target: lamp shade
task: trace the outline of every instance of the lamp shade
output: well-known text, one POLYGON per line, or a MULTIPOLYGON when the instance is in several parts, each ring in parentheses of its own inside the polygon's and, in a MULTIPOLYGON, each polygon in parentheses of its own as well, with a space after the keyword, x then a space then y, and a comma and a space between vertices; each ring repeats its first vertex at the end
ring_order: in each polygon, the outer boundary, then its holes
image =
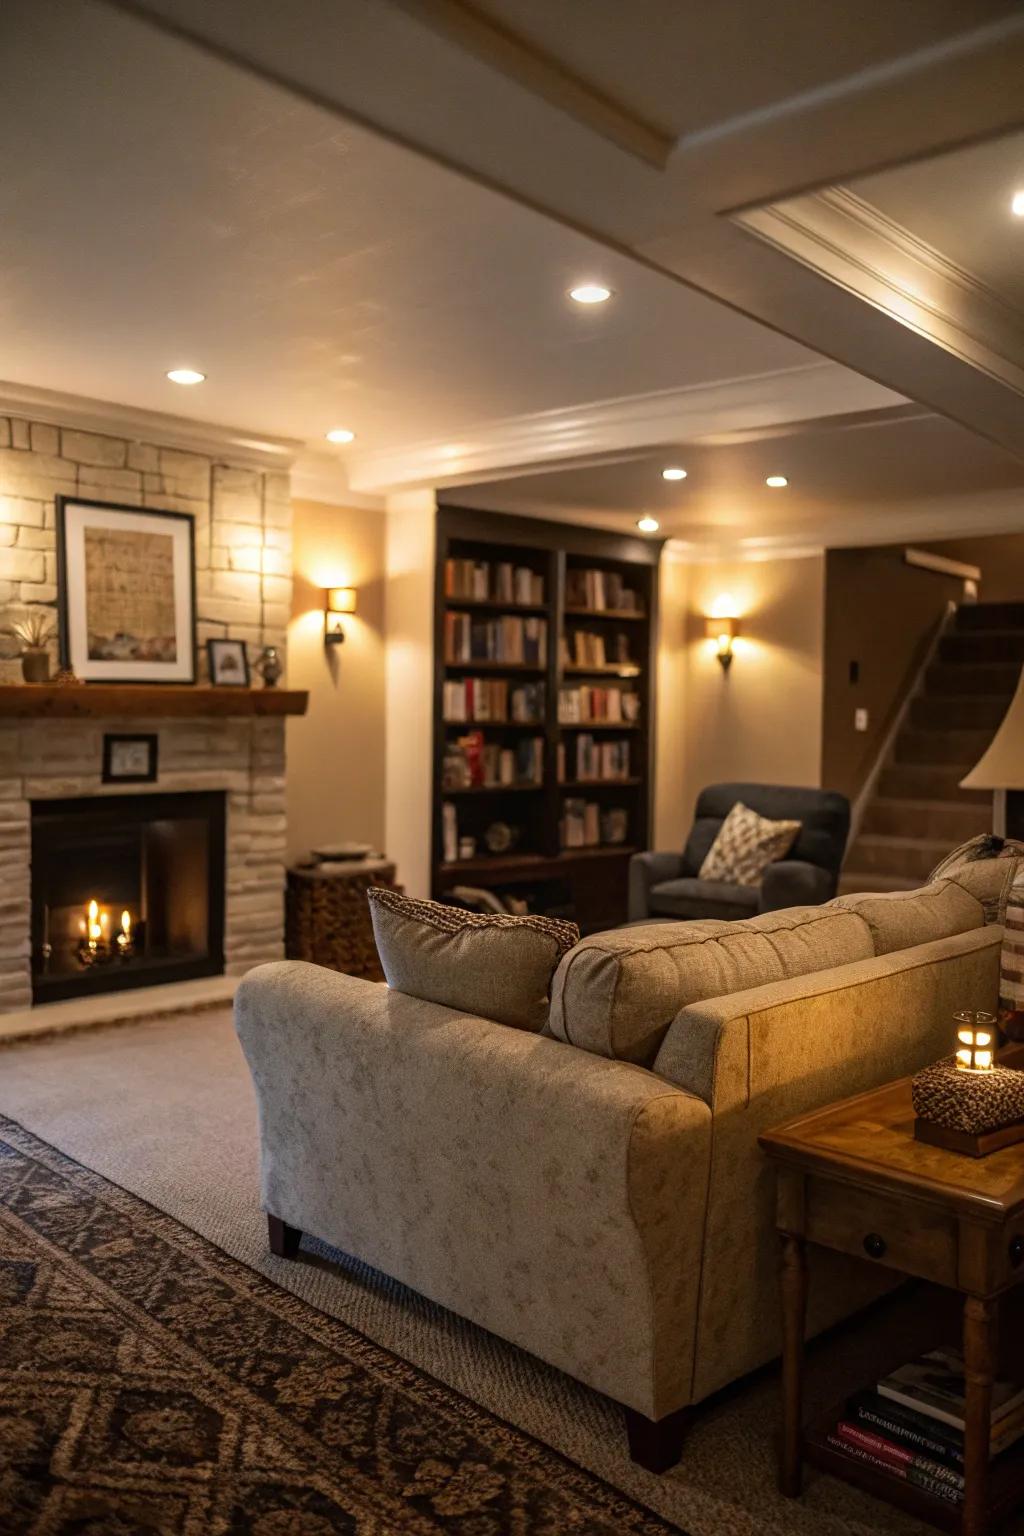
POLYGON ((1022 672, 1015 694, 1005 716, 990 745, 978 763, 960 783, 961 789, 1004 790, 1024 789, 1024 672, 1022 672))
POLYGON ((740 620, 734 616, 727 616, 723 617, 705 617, 705 634, 707 638, 717 640, 723 637, 733 638, 740 633, 740 620))
POLYGON ((327 607, 329 612, 336 613, 354 613, 356 609, 356 590, 351 587, 336 587, 327 589, 327 607))

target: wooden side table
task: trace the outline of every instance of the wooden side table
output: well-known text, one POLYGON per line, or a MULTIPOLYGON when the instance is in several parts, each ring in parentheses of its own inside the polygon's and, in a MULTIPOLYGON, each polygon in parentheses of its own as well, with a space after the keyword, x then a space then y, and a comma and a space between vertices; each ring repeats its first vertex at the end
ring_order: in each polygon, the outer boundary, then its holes
POLYGON ((288 871, 286 901, 286 955, 369 980, 382 981, 384 977, 377 952, 366 893, 371 886, 396 887, 396 866, 384 859, 375 859, 294 867, 288 871))
MULTIPOLYGON (((783 1314, 783 1431, 779 1486, 790 1498, 800 1495, 804 1459, 961 1536, 982 1536, 1024 1498, 1024 1451, 1019 1443, 990 1464, 989 1432, 1000 1300, 1024 1281, 1024 1143, 979 1160, 915 1141, 909 1078, 801 1117, 760 1137, 761 1145, 778 1170, 777 1222, 782 1238, 781 1282, 783 1314), (804 1430, 802 1408, 808 1243, 854 1256, 945 1286, 963 1295, 963 1345, 967 1391, 965 1442, 965 1495, 962 1507, 947 1506, 923 1490, 842 1456, 827 1444, 827 1428, 804 1430)), ((1024 1046, 1013 1046, 1002 1058, 1005 1064, 1024 1067, 1024 1046)))

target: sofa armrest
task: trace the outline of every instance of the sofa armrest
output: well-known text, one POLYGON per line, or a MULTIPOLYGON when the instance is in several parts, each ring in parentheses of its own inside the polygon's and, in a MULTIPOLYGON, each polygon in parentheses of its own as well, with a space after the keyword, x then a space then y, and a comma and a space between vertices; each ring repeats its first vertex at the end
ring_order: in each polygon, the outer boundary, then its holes
POLYGON ((834 896, 837 882, 832 874, 819 866, 800 860, 781 860, 767 866, 761 885, 758 907, 760 914, 795 906, 820 905, 834 896))
POLYGON ((301 962, 277 962, 249 972, 236 995, 236 1028, 256 1086, 260 1123, 263 1201, 269 1212, 393 1277, 653 1419, 688 1401, 699 1266, 698 1232, 704 1217, 712 1119, 706 1104, 643 1069, 301 962))
POLYGON ((641 921, 650 915, 649 894, 652 887, 660 882, 679 877, 683 868, 683 854, 677 851, 645 851, 632 856, 629 865, 628 900, 628 921, 641 921))
MULTIPOLYGON (((694 1402, 774 1356, 779 1345, 773 1178, 756 1140, 760 1133, 798 1115, 915 1072, 951 1051, 953 1011, 963 1007, 996 1010, 1002 929, 991 925, 913 948, 688 1006, 675 1017, 652 1069, 704 1100, 712 1110, 712 1145, 693 1394, 694 1402)), ((812 1285, 811 1329, 818 1332, 878 1294, 879 1271, 830 1259, 825 1283, 812 1285)))

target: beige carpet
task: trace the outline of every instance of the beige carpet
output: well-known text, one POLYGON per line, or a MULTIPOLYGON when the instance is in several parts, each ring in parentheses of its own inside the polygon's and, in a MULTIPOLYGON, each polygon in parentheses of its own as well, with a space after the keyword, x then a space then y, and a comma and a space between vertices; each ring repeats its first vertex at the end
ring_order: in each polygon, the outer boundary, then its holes
MULTIPOLYGON (((926 1527, 832 1479, 812 1473, 802 1502, 785 1501, 775 1492, 773 1443, 778 1386, 771 1370, 704 1405, 679 1468, 659 1479, 629 1463, 619 1413, 610 1403, 554 1370, 359 1265, 328 1259, 326 1248, 296 1264, 270 1257, 258 1200, 255 1108, 248 1075, 226 1011, 15 1044, 0 1050, 0 1110, 57 1148, 174 1217, 245 1263, 602 1476, 695 1536, 866 1536, 873 1532, 922 1533, 926 1527)), ((812 1349, 810 1396, 831 1401, 839 1379, 851 1385, 865 1378, 880 1336, 909 1330, 923 1309, 913 1298, 898 1298, 812 1349)))

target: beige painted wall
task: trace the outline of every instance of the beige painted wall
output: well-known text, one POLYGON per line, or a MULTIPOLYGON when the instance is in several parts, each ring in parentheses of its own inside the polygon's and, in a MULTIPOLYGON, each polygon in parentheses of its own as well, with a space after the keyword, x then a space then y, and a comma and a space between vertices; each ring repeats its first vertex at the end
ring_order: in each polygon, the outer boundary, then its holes
POLYGON ((303 858, 314 844, 342 840, 362 840, 383 848, 385 835, 385 685, 384 592, 386 519, 381 512, 295 500, 293 504, 293 609, 288 635, 288 686, 310 690, 308 715, 288 721, 288 859, 303 858), (323 643, 323 586, 350 585, 357 587, 357 613, 345 619, 346 643, 327 651, 323 643))
MULTIPOLYGON (((659 773, 660 799, 656 819, 659 830, 690 826, 696 793, 711 782, 745 779, 815 786, 820 785, 824 598, 824 556, 690 566, 686 583, 677 591, 685 606, 686 648, 683 771, 677 808, 666 800, 672 791, 659 773), (743 626, 729 674, 724 674, 710 642, 704 638, 704 618, 725 595, 730 595, 743 626)), ((671 635, 672 613, 663 610, 663 631, 671 635)), ((668 713, 662 688, 662 719, 668 713)), ((678 835, 662 846, 678 845, 678 835)))
POLYGON ((678 848, 685 840, 689 827, 689 809, 684 799, 683 788, 687 781, 687 673, 689 661, 688 618, 688 599, 691 567, 674 559, 667 550, 662 556, 659 572, 659 627, 655 758, 654 843, 657 848, 678 848))
POLYGON ((386 568, 387 574, 386 624, 387 628, 386 711, 388 749, 386 777, 386 835, 388 854, 398 862, 399 877, 411 897, 430 897, 431 812, 433 732, 433 662, 436 502, 433 490, 417 490, 396 495, 388 499, 386 568))

